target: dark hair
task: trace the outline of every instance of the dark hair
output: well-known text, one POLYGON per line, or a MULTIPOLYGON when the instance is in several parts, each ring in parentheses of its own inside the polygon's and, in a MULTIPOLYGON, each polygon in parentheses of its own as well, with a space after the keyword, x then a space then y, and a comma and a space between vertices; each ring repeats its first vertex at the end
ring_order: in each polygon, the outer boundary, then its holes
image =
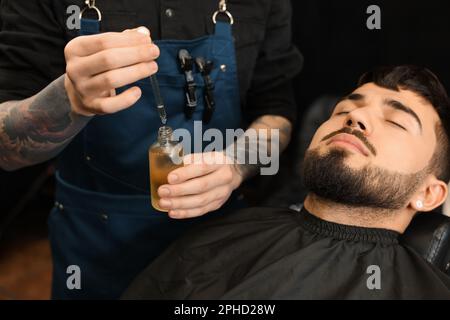
POLYGON ((402 66, 380 67, 362 75, 358 82, 358 86, 371 82, 381 87, 396 91, 403 90, 408 90, 417 94, 433 106, 439 115, 440 123, 436 124, 435 132, 437 139, 437 146, 430 164, 430 168, 437 178, 448 183, 450 180, 450 101, 447 93, 444 87, 435 74, 428 69, 423 67, 408 65, 400 65, 402 66))

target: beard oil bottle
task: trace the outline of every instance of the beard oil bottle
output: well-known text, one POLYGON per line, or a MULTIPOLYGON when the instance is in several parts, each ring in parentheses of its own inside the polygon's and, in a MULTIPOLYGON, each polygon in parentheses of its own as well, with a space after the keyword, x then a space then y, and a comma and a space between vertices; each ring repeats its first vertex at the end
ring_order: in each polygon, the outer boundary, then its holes
POLYGON ((183 158, 184 154, 182 144, 179 142, 172 141, 172 136, 173 130, 168 126, 163 126, 159 128, 157 140, 149 149, 150 182, 151 194, 151 201, 152 205, 157 211, 168 212, 167 210, 160 208, 159 203, 160 198, 157 191, 160 186, 168 183, 168 174, 172 171, 183 166, 183 158))

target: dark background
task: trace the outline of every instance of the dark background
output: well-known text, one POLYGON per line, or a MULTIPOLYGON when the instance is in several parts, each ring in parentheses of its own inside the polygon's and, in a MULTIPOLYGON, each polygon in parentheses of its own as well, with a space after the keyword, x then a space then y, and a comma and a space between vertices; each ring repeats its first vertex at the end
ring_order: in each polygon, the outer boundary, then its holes
POLYGON ((436 73, 448 90, 450 86, 450 8, 449 1, 438 0, 412 1, 398 0, 392 1, 366 1, 294 0, 292 2, 294 12, 293 25, 293 40, 305 57, 304 70, 295 82, 299 107, 307 106, 317 97, 325 93, 344 94, 354 89, 357 80, 362 73, 378 65, 414 64, 426 66, 436 73), (377 4, 381 10, 381 30, 368 30, 365 22, 370 15, 365 12, 370 4, 377 4))
MULTIPOLYGON (((446 87, 450 89, 450 6, 447 1, 440 0, 414 1, 397 0, 393 1, 367 1, 293 0, 293 40, 304 56, 305 61, 302 73, 296 78, 294 83, 301 120, 304 113, 317 98, 324 95, 343 95, 354 89, 357 80, 362 73, 378 65, 407 64, 416 64, 426 66, 436 73, 446 87), (365 11, 370 4, 375 4, 381 7, 381 30, 368 30, 365 22, 369 16, 365 11)), ((0 172, 0 232, 12 233, 15 225, 23 225, 27 227, 45 226, 46 215, 52 205, 53 180, 47 163, 12 173, 0 172)), ((285 205, 302 200, 303 192, 299 184, 298 169, 300 141, 298 136, 302 134, 302 126, 297 126, 296 133, 288 151, 283 156, 281 173, 276 177, 265 177, 254 180, 246 186, 249 201, 253 204, 285 205)))

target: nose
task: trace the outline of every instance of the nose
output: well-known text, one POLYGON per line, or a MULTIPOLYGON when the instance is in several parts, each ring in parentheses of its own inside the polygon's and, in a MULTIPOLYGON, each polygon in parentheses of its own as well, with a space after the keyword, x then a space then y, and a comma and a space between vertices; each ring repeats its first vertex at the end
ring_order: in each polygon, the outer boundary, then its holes
POLYGON ((363 132, 367 135, 370 131, 370 123, 366 116, 367 115, 364 115, 361 109, 360 109, 352 111, 348 114, 345 120, 345 127, 349 127, 353 130, 359 130, 363 132))
POLYGON ((362 130, 360 131, 365 131, 366 129, 366 127, 363 122, 359 121, 355 121, 354 119, 348 119, 346 122, 346 126, 348 127, 352 127, 350 128, 355 129, 355 126, 358 129, 362 130))

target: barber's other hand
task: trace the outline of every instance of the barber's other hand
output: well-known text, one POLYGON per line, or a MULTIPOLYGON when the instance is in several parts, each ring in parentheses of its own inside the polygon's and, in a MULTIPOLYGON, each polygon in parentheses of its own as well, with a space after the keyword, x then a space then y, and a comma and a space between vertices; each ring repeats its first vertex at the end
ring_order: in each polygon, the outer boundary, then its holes
POLYGON ((242 183, 243 179, 234 165, 232 160, 224 154, 220 152, 211 152, 195 155, 191 154, 184 157, 184 162, 185 166, 177 169, 171 172, 168 177, 169 184, 161 186, 158 190, 158 193, 161 198, 160 203, 161 207, 169 210, 169 217, 176 219, 181 219, 197 217, 218 209, 227 201, 233 191, 242 183))
POLYGON ((138 101, 142 93, 139 87, 133 87, 116 96, 115 89, 134 83, 157 72, 158 67, 155 61, 160 53, 158 47, 152 43, 149 30, 143 26, 139 28, 118 33, 113 32, 96 35, 78 37, 68 43, 65 49, 66 68, 65 87, 74 112, 87 116, 98 114, 111 114, 130 107, 138 101))

